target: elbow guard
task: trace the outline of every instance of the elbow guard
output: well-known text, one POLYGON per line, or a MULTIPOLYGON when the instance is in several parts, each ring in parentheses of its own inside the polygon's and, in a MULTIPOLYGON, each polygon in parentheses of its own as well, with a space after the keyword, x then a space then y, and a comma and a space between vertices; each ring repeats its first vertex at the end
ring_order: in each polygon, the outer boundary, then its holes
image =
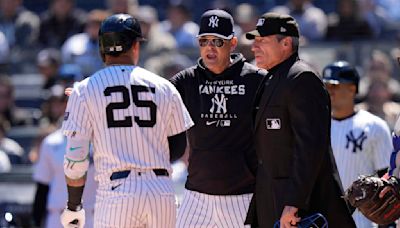
POLYGON ((64 172, 67 177, 71 179, 79 179, 86 175, 86 173, 89 167, 89 140, 84 139, 80 139, 76 137, 68 138, 66 152, 64 158, 64 172))

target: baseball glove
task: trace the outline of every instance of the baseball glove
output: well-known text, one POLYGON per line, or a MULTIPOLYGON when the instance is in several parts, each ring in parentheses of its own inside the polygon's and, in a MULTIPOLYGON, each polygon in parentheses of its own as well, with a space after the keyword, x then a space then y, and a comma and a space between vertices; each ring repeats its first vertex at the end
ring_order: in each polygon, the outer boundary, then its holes
POLYGON ((357 208, 366 217, 377 224, 384 225, 391 223, 398 219, 400 216, 400 194, 399 196, 400 186, 399 179, 393 176, 387 180, 374 176, 361 176, 346 190, 344 198, 353 206, 357 208), (389 191, 381 198, 378 196, 385 187, 387 187, 389 191))

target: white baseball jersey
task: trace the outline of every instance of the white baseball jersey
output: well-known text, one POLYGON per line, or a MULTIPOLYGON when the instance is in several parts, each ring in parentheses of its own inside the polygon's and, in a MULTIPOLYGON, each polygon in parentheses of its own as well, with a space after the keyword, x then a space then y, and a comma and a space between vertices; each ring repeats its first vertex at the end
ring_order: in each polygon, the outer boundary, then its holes
MULTIPOLYGON (((389 127, 382 119, 364 110, 360 110, 352 116, 343 120, 338 120, 332 119, 331 134, 331 142, 334 155, 344 190, 346 190, 357 178, 361 174, 374 174, 374 172, 388 167, 389 163, 390 155, 393 149, 389 127)), ((357 227, 373 227, 372 222, 368 220, 357 210, 353 215, 357 227)))
MULTIPOLYGON (((44 138, 40 148, 40 155, 38 160, 34 167, 33 178, 36 181, 44 184, 49 185, 49 190, 46 207, 48 211, 46 219, 46 227, 51 228, 62 228, 60 220, 60 215, 67 202, 67 191, 64 171, 63 168, 64 155, 66 146, 66 138, 60 130, 59 130, 44 138)), ((96 182, 94 180, 94 168, 92 164, 88 171, 87 179, 83 195, 83 204, 86 210, 86 222, 85 227, 93 227, 93 213, 95 201, 95 194, 97 186, 96 182)))
POLYGON ((64 134, 70 137, 78 135, 87 138, 93 143, 96 178, 99 182, 99 189, 97 193, 95 215, 95 227, 130 227, 135 226, 158 227, 164 223, 166 228, 175 226, 176 211, 172 185, 170 177, 156 176, 151 170, 156 169, 167 169, 171 174, 169 147, 167 137, 181 133, 191 127, 193 123, 186 109, 178 92, 170 82, 138 66, 119 65, 106 67, 78 84, 74 89, 69 99, 63 125, 64 134), (133 170, 127 178, 110 181, 110 177, 114 171, 133 170), (142 181, 148 184, 139 183, 142 181))

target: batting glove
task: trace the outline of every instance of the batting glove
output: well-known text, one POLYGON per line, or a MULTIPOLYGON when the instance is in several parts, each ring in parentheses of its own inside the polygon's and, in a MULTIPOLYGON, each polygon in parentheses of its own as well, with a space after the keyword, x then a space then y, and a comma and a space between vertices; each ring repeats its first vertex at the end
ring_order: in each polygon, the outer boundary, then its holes
POLYGON ((61 221, 61 225, 62 224, 64 228, 83 228, 85 224, 85 211, 82 207, 81 209, 77 211, 73 211, 67 208, 65 208, 62 213, 60 217, 61 221))

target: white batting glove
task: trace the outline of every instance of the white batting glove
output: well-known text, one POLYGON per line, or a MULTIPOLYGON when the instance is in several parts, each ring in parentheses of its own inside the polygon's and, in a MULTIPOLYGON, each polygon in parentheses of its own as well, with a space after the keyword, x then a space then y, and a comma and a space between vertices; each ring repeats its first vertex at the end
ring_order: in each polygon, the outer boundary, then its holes
POLYGON ((62 224, 64 228, 83 228, 85 224, 85 211, 83 208, 78 211, 72 211, 67 208, 65 208, 62 213, 60 217, 61 221, 61 225, 62 224))

